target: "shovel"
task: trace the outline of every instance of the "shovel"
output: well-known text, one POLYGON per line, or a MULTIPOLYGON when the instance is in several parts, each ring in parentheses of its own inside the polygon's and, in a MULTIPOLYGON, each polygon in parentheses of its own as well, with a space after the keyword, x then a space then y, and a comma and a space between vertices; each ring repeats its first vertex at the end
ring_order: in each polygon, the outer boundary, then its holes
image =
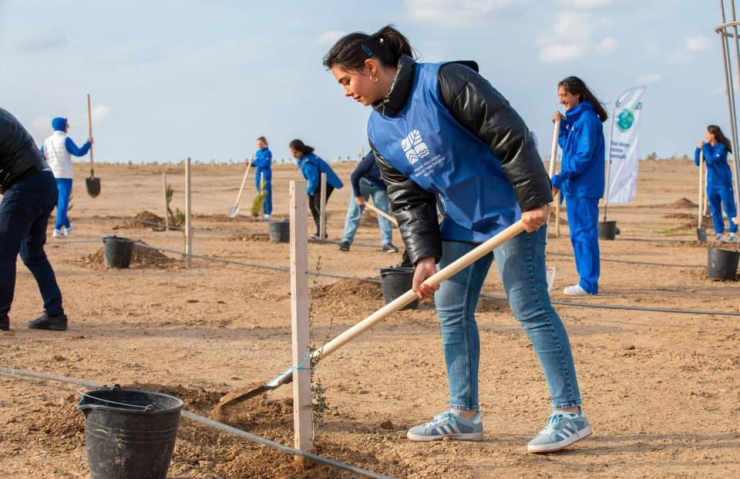
POLYGON ((391 222, 397 229, 398 227, 397 219, 391 216, 387 213, 381 210, 375 206, 366 201, 364 204, 365 207, 374 212, 378 215, 381 216, 391 222))
MULTIPOLYGON (((93 146, 91 143, 89 152, 91 165, 90 177, 86 179, 86 187, 88 195, 94 198, 100 194, 101 188, 100 179, 95 177, 94 172, 94 157, 93 146)), ((87 97, 87 110, 88 116, 89 136, 92 140, 92 127, 91 104, 90 94, 88 92, 87 97)))
POLYGON ((697 238, 700 243, 707 243, 707 235, 706 231, 703 226, 703 214, 702 210, 704 202, 704 189, 703 168, 704 164, 703 151, 700 150, 699 179, 699 190, 698 213, 698 225, 696 230, 697 238))
POLYGON ((247 168, 244 175, 239 192, 237 196, 235 204, 229 209, 228 216, 231 218, 235 218, 239 211, 239 205, 241 196, 249 174, 251 168, 251 164, 252 160, 250 159, 248 163, 247 168))
MULTIPOLYGON (((310 357, 312 367, 320 360, 329 355, 353 339, 393 313, 400 310, 418 298, 412 289, 405 293, 353 326, 318 349, 313 351, 310 357)), ((520 220, 484 243, 425 280, 425 284, 436 286, 447 280, 506 242, 525 231, 522 221, 520 220)), ((290 368, 265 384, 243 394, 230 398, 224 395, 218 407, 224 407, 237 404, 288 383, 292 382, 294 368, 290 368)))

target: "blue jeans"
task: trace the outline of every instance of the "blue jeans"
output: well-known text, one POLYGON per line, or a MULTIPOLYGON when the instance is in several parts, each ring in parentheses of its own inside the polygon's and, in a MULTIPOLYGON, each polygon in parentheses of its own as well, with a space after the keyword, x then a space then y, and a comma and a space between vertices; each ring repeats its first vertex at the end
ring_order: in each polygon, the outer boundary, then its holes
POLYGON ((709 205, 712 216, 713 226, 716 234, 723 234, 725 229, 724 224, 722 213, 723 204, 729 220, 729 231, 733 233, 737 232, 738 228, 734 221, 734 217, 737 216, 735 201, 733 195, 733 190, 731 186, 725 187, 707 188, 707 196, 709 205))
POLYGON ((57 188, 51 171, 42 171, 11 186, 4 194, 0 207, 0 317, 7 316, 13 300, 16 275, 16 264, 18 254, 34 276, 44 301, 44 309, 49 316, 56 316, 63 313, 61 293, 57 284, 54 272, 47 258, 43 248, 46 241, 46 230, 50 215, 57 202, 57 188))
POLYGON ((579 285, 590 294, 598 294, 598 282, 600 275, 600 254, 598 236, 598 199, 575 197, 566 197, 567 215, 570 233, 570 238, 574 253, 577 272, 580 278, 579 285))
POLYGON ((271 182, 272 176, 271 169, 258 169, 255 178, 255 186, 258 193, 260 192, 260 182, 263 181, 266 194, 263 203, 264 214, 268 215, 272 214, 272 193, 271 182))
MULTIPOLYGON (((545 257, 546 231, 544 227, 535 233, 519 235, 442 284, 435 295, 435 303, 441 326, 443 344, 450 391, 450 404, 452 408, 464 410, 479 410, 478 380, 480 349, 479 333, 474 313, 485 278, 495 257, 496 262, 511 309, 529 337, 543 369, 551 397, 553 409, 561 409, 580 405, 581 399, 568 336, 564 326, 551 304, 547 289, 545 257)), ((445 241, 443 245, 443 255, 438 265, 441 269, 475 248, 474 244, 445 241)))
MULTIPOLYGON (((353 190, 350 200, 345 221, 345 230, 341 241, 351 243, 354 241, 355 235, 360 223, 362 213, 362 209, 355 201, 355 195, 353 190)), ((367 202, 372 195, 374 204, 377 208, 385 212, 390 212, 389 199, 386 191, 378 188, 367 179, 363 178, 360 181, 360 186, 361 194, 367 202)), ((381 240, 383 245, 388 244, 392 242, 392 226, 390 221, 378 215, 378 225, 381 232, 381 240)))
POLYGON ((69 200, 71 195, 73 180, 71 179, 64 178, 62 179, 56 179, 56 184, 58 192, 57 211, 55 223, 55 229, 60 230, 62 227, 69 228, 70 224, 68 217, 69 200))

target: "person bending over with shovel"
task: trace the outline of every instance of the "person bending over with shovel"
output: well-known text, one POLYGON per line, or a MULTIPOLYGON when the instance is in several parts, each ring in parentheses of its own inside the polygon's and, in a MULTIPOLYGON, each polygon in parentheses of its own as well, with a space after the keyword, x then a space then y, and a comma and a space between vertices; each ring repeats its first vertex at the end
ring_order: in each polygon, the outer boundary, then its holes
POLYGON ((432 421, 409 429, 407 437, 415 442, 445 439, 482 440, 483 428, 478 398, 479 334, 474 312, 486 276, 494 257, 512 310, 529 336, 543 368, 552 399, 552 411, 543 430, 527 444, 529 452, 550 452, 559 450, 591 434, 591 428, 581 408, 581 399, 568 336, 561 320, 551 304, 546 281, 545 248, 549 204, 553 199, 549 179, 524 121, 497 90, 478 73, 475 62, 416 63, 408 40, 390 25, 373 34, 352 33, 339 40, 324 58, 324 65, 330 69, 348 97, 373 108, 368 125, 369 139, 388 189, 388 194, 409 256, 415 267, 413 287, 420 299, 434 296, 440 323, 449 384, 451 410, 436 416, 432 421), (423 282, 439 268, 445 267, 521 218, 527 232, 509 241, 436 288, 423 282), (440 226, 437 217, 437 199, 443 207, 444 218, 440 226))
POLYGON ((0 108, 0 193, 4 194, 0 207, 0 330, 9 331, 9 314, 14 294, 17 257, 20 252, 22 260, 34 276, 44 301, 44 315, 28 323, 30 329, 67 330, 67 319, 62 306, 62 296, 52 267, 45 253, 46 231, 50 215, 57 201, 57 188, 53 176, 31 136, 19 121, 4 109, 0 108))
POLYGON ((41 150, 56 180, 58 194, 57 211, 54 230, 52 236, 56 238, 70 236, 73 229, 67 215, 72 188, 74 174, 73 170, 72 155, 80 157, 87 154, 93 142, 92 137, 81 147, 77 147, 73 140, 68 137, 69 124, 66 118, 58 117, 52 120, 53 134, 45 140, 41 150))

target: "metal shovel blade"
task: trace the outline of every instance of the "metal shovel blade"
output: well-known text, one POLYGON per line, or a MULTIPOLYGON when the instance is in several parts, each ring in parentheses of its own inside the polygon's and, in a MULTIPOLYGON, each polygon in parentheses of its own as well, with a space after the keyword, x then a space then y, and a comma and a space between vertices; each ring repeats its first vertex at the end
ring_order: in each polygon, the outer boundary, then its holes
POLYGON ((86 179, 86 185, 87 193, 93 198, 97 197, 100 193, 101 189, 101 185, 100 178, 92 177, 86 179))
POLYGON ((701 243, 707 243, 707 233, 705 229, 701 228, 697 228, 696 230, 697 236, 698 241, 701 243))
POLYGON ((282 385, 291 383, 293 380, 293 369, 291 368, 265 384, 242 394, 238 394, 232 397, 227 395, 222 398, 218 406, 220 408, 231 406, 245 401, 262 394, 270 390, 276 389, 282 385))
POLYGON ((235 218, 238 214, 239 210, 240 209, 238 204, 234 204, 229 210, 228 212, 228 216, 231 218, 235 218))

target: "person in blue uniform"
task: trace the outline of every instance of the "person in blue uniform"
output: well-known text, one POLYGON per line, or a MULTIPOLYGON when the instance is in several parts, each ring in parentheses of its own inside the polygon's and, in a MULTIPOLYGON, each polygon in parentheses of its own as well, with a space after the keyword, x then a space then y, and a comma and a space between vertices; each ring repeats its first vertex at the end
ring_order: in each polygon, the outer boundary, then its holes
POLYGON ((549 452, 559 450, 591 434, 591 428, 582 410, 580 394, 568 336, 563 323, 552 306, 547 288, 545 259, 546 225, 553 196, 549 179, 526 124, 506 99, 478 71, 475 62, 417 63, 407 38, 390 25, 373 34, 353 33, 341 38, 326 55, 323 62, 343 89, 345 96, 373 109, 368 122, 368 136, 388 193, 410 261, 414 266, 413 288, 420 299, 433 297, 440 322, 450 393, 450 408, 429 422, 411 428, 406 435, 412 441, 431 441, 445 439, 482 440, 483 426, 478 393, 480 339, 474 312, 487 272, 495 259, 512 310, 528 335, 544 371, 553 410, 544 428, 527 446, 529 452, 549 452), (426 284, 425 280, 520 219, 526 230, 437 287, 426 284), (438 205, 444 219, 438 222, 438 205))
MULTIPOLYGON (((387 213, 389 212, 389 202, 387 192, 387 187, 383 181, 372 150, 361 160, 351 175, 350 179, 352 186, 353 194, 350 200, 345 221, 345 229, 339 247, 340 251, 348 252, 358 229, 365 202, 372 196, 374 205, 379 209, 387 213)), ((399 250, 392 243, 392 223, 378 214, 378 226, 381 232, 382 251, 388 253, 395 253, 399 250)))
POLYGON ((572 76, 561 81, 558 85, 558 98, 566 111, 565 115, 556 112, 552 120, 560 119, 559 143, 562 150, 561 171, 552 178, 553 194, 561 192, 565 198, 571 243, 574 251, 576 267, 580 279, 577 284, 564 289, 565 295, 597 295, 599 291, 600 257, 598 238, 598 230, 599 200, 604 196, 605 180, 605 141, 602 123, 609 117, 603 106, 580 78, 572 76))
POLYGON ((265 195, 263 201, 264 219, 270 219, 272 212, 272 189, 271 185, 272 175, 271 167, 272 159, 272 154, 268 147, 268 142, 264 136, 260 136, 256 141, 256 145, 258 150, 255 154, 251 163, 253 167, 257 168, 255 175, 255 188, 259 194, 261 186, 265 189, 265 195))
POLYGON ((738 226, 735 220, 737 214, 732 182, 732 173, 727 159, 728 153, 732 153, 731 142, 725 136, 720 128, 715 125, 708 125, 704 140, 700 141, 695 151, 695 164, 700 167, 700 153, 703 152, 703 157, 707 167, 706 192, 717 241, 736 242, 738 226), (729 221, 729 236, 724 234, 725 228, 722 209, 723 205, 729 221))
POLYGON ((315 240, 320 239, 321 195, 321 173, 326 174, 327 182, 326 199, 327 203, 334 189, 341 189, 344 185, 331 167, 324 160, 314 153, 314 148, 307 145, 300 139, 295 139, 289 143, 289 150, 292 157, 297 160, 297 164, 304 178, 308 181, 307 192, 309 199, 309 208, 312 214, 316 227, 316 233, 310 237, 315 240))

